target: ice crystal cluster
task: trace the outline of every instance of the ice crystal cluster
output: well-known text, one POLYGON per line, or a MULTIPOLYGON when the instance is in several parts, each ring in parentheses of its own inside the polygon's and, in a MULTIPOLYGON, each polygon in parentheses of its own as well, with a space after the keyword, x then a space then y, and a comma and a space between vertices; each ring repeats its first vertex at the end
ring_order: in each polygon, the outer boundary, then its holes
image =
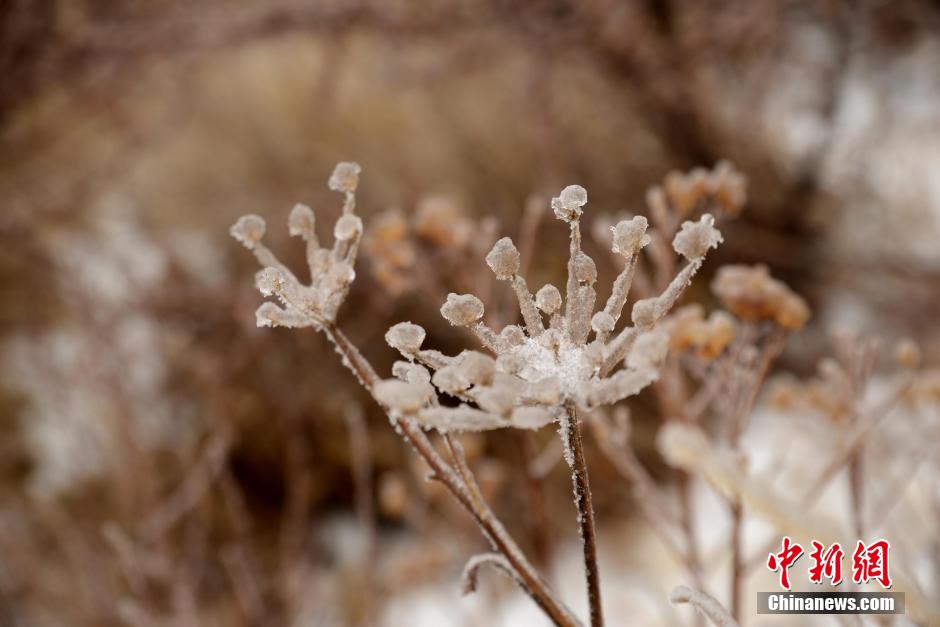
POLYGON ((241 217, 230 229, 231 235, 254 253, 263 268, 256 276, 256 286, 266 296, 276 296, 282 306, 269 302, 263 303, 256 312, 257 326, 318 327, 334 322, 339 308, 346 296, 355 277, 354 266, 363 230, 362 220, 354 214, 356 191, 361 167, 356 163, 344 162, 337 165, 328 182, 330 189, 345 194, 345 200, 341 216, 334 225, 334 243, 331 249, 321 247, 315 229, 315 216, 312 209, 300 203, 294 207, 289 218, 289 235, 302 238, 306 244, 306 256, 312 283, 304 284, 261 242, 266 228, 265 221, 259 216, 252 214, 241 217))
POLYGON ((611 226, 611 249, 624 259, 624 267, 613 283, 611 293, 603 307, 597 309, 597 271, 593 260, 581 249, 580 219, 588 199, 585 188, 572 184, 550 203, 556 217, 570 228, 570 250, 564 296, 559 288, 548 283, 533 293, 520 272, 520 252, 509 237, 498 240, 484 260, 498 279, 509 283, 518 300, 522 323, 496 330, 485 324, 485 304, 473 294, 449 294, 440 312, 451 325, 468 329, 477 337, 484 351, 465 351, 453 357, 424 347, 425 329, 406 321, 390 327, 385 340, 405 358, 393 367, 394 378, 381 381, 374 390, 377 399, 390 408, 417 419, 423 426, 444 431, 476 431, 505 427, 538 428, 557 420, 565 428, 564 416, 569 408, 587 409, 613 403, 637 393, 657 379, 659 367, 668 349, 668 336, 657 328, 702 264, 706 252, 722 241, 711 214, 683 224, 673 241, 673 249, 687 261, 660 295, 635 302, 630 323, 617 330, 642 248, 650 242, 646 217, 638 216, 611 226), (457 404, 441 405, 440 396, 455 398, 457 404))

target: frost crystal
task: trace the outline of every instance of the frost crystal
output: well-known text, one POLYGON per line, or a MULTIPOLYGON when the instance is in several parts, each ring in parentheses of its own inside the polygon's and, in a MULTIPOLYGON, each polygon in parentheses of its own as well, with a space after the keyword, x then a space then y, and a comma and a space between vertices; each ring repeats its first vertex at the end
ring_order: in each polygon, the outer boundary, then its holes
POLYGON ((453 293, 449 293, 447 300, 441 308, 441 313, 444 318, 454 326, 466 326, 482 318, 484 311, 483 303, 476 297, 470 294, 460 295, 453 293))
POLYGON ((505 237, 497 241, 485 259, 487 264, 500 280, 508 280, 520 270, 520 254, 510 238, 505 237))

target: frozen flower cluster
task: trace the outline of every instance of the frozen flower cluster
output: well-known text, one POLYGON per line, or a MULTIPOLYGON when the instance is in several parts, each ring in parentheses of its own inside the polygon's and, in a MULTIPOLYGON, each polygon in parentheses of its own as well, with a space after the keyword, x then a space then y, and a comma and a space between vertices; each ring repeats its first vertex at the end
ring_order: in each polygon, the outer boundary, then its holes
POLYGON ((668 337, 656 325, 671 309, 702 263, 706 252, 722 241, 711 214, 683 224, 673 241, 673 250, 687 261, 660 295, 635 302, 630 323, 617 331, 642 248, 650 242, 646 217, 637 216, 611 227, 611 249, 625 261, 604 306, 597 308, 596 263, 581 249, 580 219, 588 199, 585 188, 572 184, 550 203, 556 217, 570 227, 570 246, 566 285, 563 289, 547 283, 533 293, 520 273, 522 255, 509 237, 498 240, 484 260, 498 280, 509 282, 518 302, 522 323, 497 330, 485 324, 485 304, 473 294, 449 294, 440 313, 451 325, 467 329, 478 338, 483 351, 465 351, 453 357, 423 346, 425 329, 406 321, 390 328, 385 340, 405 358, 394 365, 392 378, 380 382, 373 391, 380 402, 428 427, 444 431, 475 431, 505 427, 538 428, 557 420, 565 429, 565 414, 571 408, 589 409, 635 395, 658 378, 658 370, 668 350, 668 337), (458 403, 441 404, 440 397, 450 397, 458 403))
POLYGON ((330 189, 345 194, 345 199, 342 214, 334 226, 334 243, 332 248, 321 248, 315 229, 315 216, 312 209, 302 204, 295 205, 288 222, 290 235, 303 239, 306 245, 306 256, 312 283, 304 284, 261 242, 266 229, 265 221, 259 216, 252 214, 241 217, 230 229, 230 234, 254 254, 263 268, 256 276, 256 286, 266 296, 275 296, 282 303, 265 302, 256 311, 257 326, 318 327, 335 321, 338 310, 344 300, 355 277, 354 266, 363 230, 362 220, 355 214, 355 195, 361 167, 356 163, 344 162, 337 165, 328 182, 330 189))

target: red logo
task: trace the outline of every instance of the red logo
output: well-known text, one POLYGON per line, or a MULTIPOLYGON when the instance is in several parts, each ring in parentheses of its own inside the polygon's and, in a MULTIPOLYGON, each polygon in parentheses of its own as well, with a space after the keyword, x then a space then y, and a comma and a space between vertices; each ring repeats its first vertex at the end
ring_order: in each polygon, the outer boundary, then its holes
MULTIPOLYGON (((889 572, 889 559, 890 543, 886 540, 880 539, 867 545, 859 539, 852 557, 852 581, 858 584, 865 584, 873 580, 878 582, 884 589, 889 589, 892 584, 889 572)), ((843 582, 843 561, 845 553, 840 543, 835 543, 828 547, 816 540, 812 540, 813 549, 809 556, 813 563, 808 570, 809 582, 821 585, 826 579, 835 587, 843 582)), ((805 552, 800 544, 793 542, 789 536, 783 536, 781 552, 768 554, 767 567, 773 572, 779 572, 780 585, 783 589, 791 590, 791 582, 789 570, 805 552)))

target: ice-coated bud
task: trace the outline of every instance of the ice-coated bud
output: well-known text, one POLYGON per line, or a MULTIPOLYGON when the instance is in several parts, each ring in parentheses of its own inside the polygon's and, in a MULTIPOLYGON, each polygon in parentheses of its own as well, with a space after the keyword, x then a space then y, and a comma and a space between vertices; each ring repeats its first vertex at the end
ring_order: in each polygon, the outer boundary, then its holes
POLYGON ((562 298, 560 292, 554 285, 546 284, 536 292, 536 304, 539 309, 545 313, 551 315, 560 309, 562 304, 562 298))
POLYGON ((331 190, 339 192, 354 192, 358 184, 361 168, 357 163, 351 162, 340 162, 336 166, 328 181, 328 185, 331 190))
POLYGON ((487 264, 495 274, 498 280, 506 280, 518 273, 520 266, 520 254, 510 237, 504 237, 497 241, 485 259, 487 264))
POLYGON ((610 314, 604 311, 600 311, 595 313, 591 320, 591 328, 597 333, 609 334, 613 329, 615 325, 615 320, 610 314))
POLYGON ((315 216, 313 210, 308 206, 301 204, 297 204, 291 211, 288 222, 290 236, 300 236, 305 240, 309 240, 315 238, 315 216))
POLYGON ((389 328, 385 335, 386 342, 393 348, 406 355, 412 355, 419 350, 426 336, 426 332, 421 326, 408 322, 400 322, 389 328))
POLYGON ((619 222, 614 226, 610 227, 612 234, 612 252, 619 254, 625 257, 630 257, 650 242, 650 237, 646 233, 648 227, 648 223, 646 218, 642 216, 636 216, 629 220, 623 220, 619 222))
POLYGON ((714 226, 714 218, 709 214, 703 214, 698 222, 685 221, 673 241, 673 247, 675 251, 690 261, 702 258, 709 248, 716 248, 723 240, 720 232, 714 226))
POLYGON ((363 227, 362 220, 357 216, 353 214, 348 214, 340 217, 337 221, 334 228, 334 235, 337 240, 350 240, 362 233, 363 227))
POLYGON ((266 229, 266 225, 263 218, 255 214, 249 214, 239 218, 236 222, 230 229, 231 236, 237 240, 248 249, 253 249, 256 244, 262 239, 266 229))
POLYGON ((594 261, 584 252, 578 251, 574 259, 573 266, 576 280, 581 283, 585 283, 592 285, 596 282, 597 276, 597 270, 594 261))
POLYGON ((282 272, 276 268, 272 267, 266 267, 259 271, 255 276, 255 281, 257 289, 265 296, 269 296, 281 292, 283 288, 285 278, 282 272))
POLYGON ((470 294, 459 295, 454 293, 450 293, 440 311, 443 317, 454 326, 466 326, 482 318, 484 311, 484 305, 477 297, 470 294))
POLYGON ((559 196, 552 199, 551 206, 554 211, 556 217, 569 223, 578 220, 582 212, 582 208, 587 202, 587 193, 585 189, 579 185, 570 185, 563 189, 559 196))
POLYGON ((373 394, 377 401, 395 410, 407 413, 414 413, 423 407, 433 392, 429 385, 405 382, 397 379, 388 379, 378 382, 373 389, 373 394))
POLYGON ((650 328, 656 321, 656 310, 657 298, 649 298, 637 301, 633 306, 631 318, 635 326, 642 328, 650 328))

